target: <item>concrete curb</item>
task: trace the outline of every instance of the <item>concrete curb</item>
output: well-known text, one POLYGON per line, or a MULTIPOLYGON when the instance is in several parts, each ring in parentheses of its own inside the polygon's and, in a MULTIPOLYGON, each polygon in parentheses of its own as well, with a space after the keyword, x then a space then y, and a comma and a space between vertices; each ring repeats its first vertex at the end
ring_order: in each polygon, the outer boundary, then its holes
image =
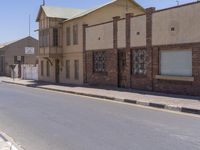
POLYGON ((3 146, 3 150, 4 148, 7 149, 9 148, 9 150, 25 150, 23 148, 15 143, 14 140, 4 133, 2 132, 0 132, 0 139, 2 139, 6 145, 7 146, 3 146))
POLYGON ((93 94, 83 93, 79 92, 69 91, 57 89, 48 88, 44 87, 38 87, 33 84, 29 84, 25 85, 26 84, 17 83, 6 81, 2 81, 2 82, 10 84, 14 84, 23 86, 30 87, 38 88, 47 90, 60 92, 73 94, 87 96, 96 98, 100 98, 109 100, 121 102, 137 105, 146 106, 160 109, 164 109, 168 110, 181 112, 193 114, 200 115, 200 109, 196 109, 184 107, 173 106, 165 104, 159 103, 146 102, 138 100, 128 99, 119 98, 106 96, 99 95, 93 94))

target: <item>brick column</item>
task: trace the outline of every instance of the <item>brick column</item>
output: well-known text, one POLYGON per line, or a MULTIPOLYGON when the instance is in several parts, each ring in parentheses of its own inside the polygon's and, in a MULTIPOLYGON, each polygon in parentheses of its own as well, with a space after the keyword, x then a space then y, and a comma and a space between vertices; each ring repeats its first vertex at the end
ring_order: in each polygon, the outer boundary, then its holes
POLYGON ((118 43, 117 45, 118 39, 118 22, 120 18, 120 16, 115 16, 117 17, 113 17, 113 49, 117 49, 117 47, 118 43))
POLYGON ((120 16, 115 16, 117 17, 113 17, 113 56, 111 57, 114 57, 114 61, 115 60, 112 65, 113 65, 112 68, 113 68, 112 73, 114 75, 111 75, 115 78, 116 86, 118 86, 118 48, 117 50, 118 46, 118 22, 120 18, 120 16))
POLYGON ((126 69, 127 81, 126 86, 127 88, 131 88, 131 79, 132 81, 131 76, 132 65, 131 50, 131 19, 133 15, 133 13, 127 13, 126 16, 126 69))
POLYGON ((83 83, 87 83, 87 61, 86 46, 86 29, 88 26, 88 24, 83 24, 83 83))
POLYGON ((150 83, 147 85, 147 89, 149 90, 153 90, 153 55, 152 40, 152 15, 155 10, 154 6, 146 9, 146 46, 148 58, 147 60, 148 62, 147 73, 147 77, 150 83))

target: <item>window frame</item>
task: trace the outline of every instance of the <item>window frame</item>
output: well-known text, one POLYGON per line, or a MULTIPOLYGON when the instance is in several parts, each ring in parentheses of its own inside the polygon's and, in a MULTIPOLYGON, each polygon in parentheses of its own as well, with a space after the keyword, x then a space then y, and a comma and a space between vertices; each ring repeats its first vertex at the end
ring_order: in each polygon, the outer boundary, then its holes
MULTIPOLYGON (((147 57, 148 59, 147 49, 144 47, 140 47, 142 48, 133 49, 132 52, 131 67, 132 67, 131 71, 132 75, 140 77, 146 77, 147 75, 148 70, 148 66, 147 57), (135 57, 137 56, 135 56, 137 52, 138 51, 142 51, 146 52, 144 54, 144 58, 143 63, 137 62, 136 62, 135 57), (134 71, 136 70, 136 63, 140 64, 139 65, 139 67, 142 63, 143 65, 143 71, 144 69, 143 73, 138 72, 134 71)), ((138 53, 137 55, 139 55, 138 53)))
POLYGON ((182 49, 176 48, 178 49, 175 48, 173 49, 163 49, 159 50, 159 75, 162 76, 171 76, 174 77, 172 76, 176 77, 174 76, 179 77, 193 77, 193 53, 192 49, 182 49), (165 51, 174 52, 172 51, 177 52, 190 51, 191 53, 191 63, 190 61, 191 65, 191 74, 189 75, 185 75, 181 74, 183 75, 179 74, 164 74, 163 75, 162 70, 161 66, 162 68, 161 60, 162 62, 161 58, 162 59, 161 55, 162 51, 165 51))
POLYGON ((79 80, 80 76, 79 78, 79 68, 80 70, 79 64, 79 60, 74 60, 74 78, 75 80, 79 80), (78 65, 77 66, 77 64, 78 64, 78 65))
POLYGON ((93 72, 96 73, 107 73, 106 61, 107 61, 106 51, 104 50, 100 51, 94 51, 93 54, 93 72), (94 55, 104 56, 103 57, 105 58, 99 58, 101 57, 97 58, 95 57, 98 57, 94 55), (98 67, 102 66, 102 69, 96 68, 98 65, 98 67), (100 61, 98 62, 95 61, 100 61))
POLYGON ((49 77, 50 77, 50 65, 49 61, 46 61, 46 76, 49 77))
POLYGON ((74 24, 73 27, 73 43, 74 45, 78 45, 78 28, 79 28, 78 24, 74 24))
POLYGON ((68 25, 68 27, 66 27, 66 45, 69 46, 71 45, 71 29, 68 25))
POLYGON ((65 75, 66 79, 70 79, 70 60, 66 60, 65 63, 65 75))
POLYGON ((44 77, 44 61, 42 59, 40 63, 42 64, 40 64, 41 66, 41 70, 40 68, 41 73, 40 71, 42 77, 43 75, 44 77))
POLYGON ((58 28, 53 28, 53 47, 58 47, 59 45, 59 32, 58 28))

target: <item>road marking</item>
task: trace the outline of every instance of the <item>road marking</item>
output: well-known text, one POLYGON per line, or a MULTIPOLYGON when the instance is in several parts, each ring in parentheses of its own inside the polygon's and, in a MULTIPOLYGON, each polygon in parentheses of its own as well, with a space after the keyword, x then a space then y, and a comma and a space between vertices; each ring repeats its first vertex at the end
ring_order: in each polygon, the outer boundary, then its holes
POLYGON ((82 95, 81 95, 70 93, 58 91, 54 91, 46 89, 38 88, 34 88, 40 91, 48 91, 54 93, 60 93, 64 94, 69 95, 80 97, 83 97, 88 98, 92 100, 98 100, 98 101, 100 100, 106 102, 121 104, 130 106, 148 109, 158 111, 167 112, 179 115, 188 116, 198 118, 200 118, 200 116, 198 115, 186 113, 177 111, 174 111, 166 109, 161 109, 148 106, 140 105, 136 104, 132 104, 124 102, 117 101, 113 100, 111 100, 100 98, 93 97, 82 95))
POLYGON ((43 91, 48 92, 46 91, 53 93, 60 93, 62 94, 71 95, 79 97, 83 97, 93 100, 100 100, 106 102, 121 104, 130 106, 134 107, 138 107, 144 109, 148 109, 158 111, 166 112, 179 115, 192 117, 196 118, 200 118, 200 115, 198 115, 187 113, 176 111, 174 111, 166 109, 161 109, 153 107, 141 105, 136 104, 132 104, 124 102, 117 101, 113 100, 111 100, 100 98, 94 97, 83 95, 76 94, 70 93, 59 91, 55 91, 47 89, 40 88, 28 87, 21 85, 14 84, 14 85, 28 88, 34 88, 36 90, 41 91, 45 92, 43 91))

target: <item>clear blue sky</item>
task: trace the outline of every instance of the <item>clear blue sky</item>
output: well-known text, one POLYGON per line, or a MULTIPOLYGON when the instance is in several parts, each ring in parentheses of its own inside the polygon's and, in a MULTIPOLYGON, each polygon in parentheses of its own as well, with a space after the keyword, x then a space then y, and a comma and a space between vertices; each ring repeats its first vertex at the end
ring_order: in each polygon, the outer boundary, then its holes
MULTIPOLYGON (((29 13, 31 16, 31 35, 37 38, 37 34, 34 30, 38 29, 37 24, 35 21, 38 11, 39 7, 42 2, 42 0, 1 0, 0 9, 0 43, 8 42, 20 38, 27 36, 28 36, 28 30, 29 32, 28 23, 28 19, 29 13)), ((112 1, 110 0, 46 0, 46 5, 55 6, 59 6, 77 8, 81 8, 85 9, 94 7, 107 2, 112 1)), ((174 6, 177 4, 176 0, 136 0, 137 2, 145 8, 150 7, 155 7, 158 9, 166 8, 169 7, 174 6)), ((182 4, 190 2, 194 2, 196 0, 179 0, 180 4, 182 4)))

